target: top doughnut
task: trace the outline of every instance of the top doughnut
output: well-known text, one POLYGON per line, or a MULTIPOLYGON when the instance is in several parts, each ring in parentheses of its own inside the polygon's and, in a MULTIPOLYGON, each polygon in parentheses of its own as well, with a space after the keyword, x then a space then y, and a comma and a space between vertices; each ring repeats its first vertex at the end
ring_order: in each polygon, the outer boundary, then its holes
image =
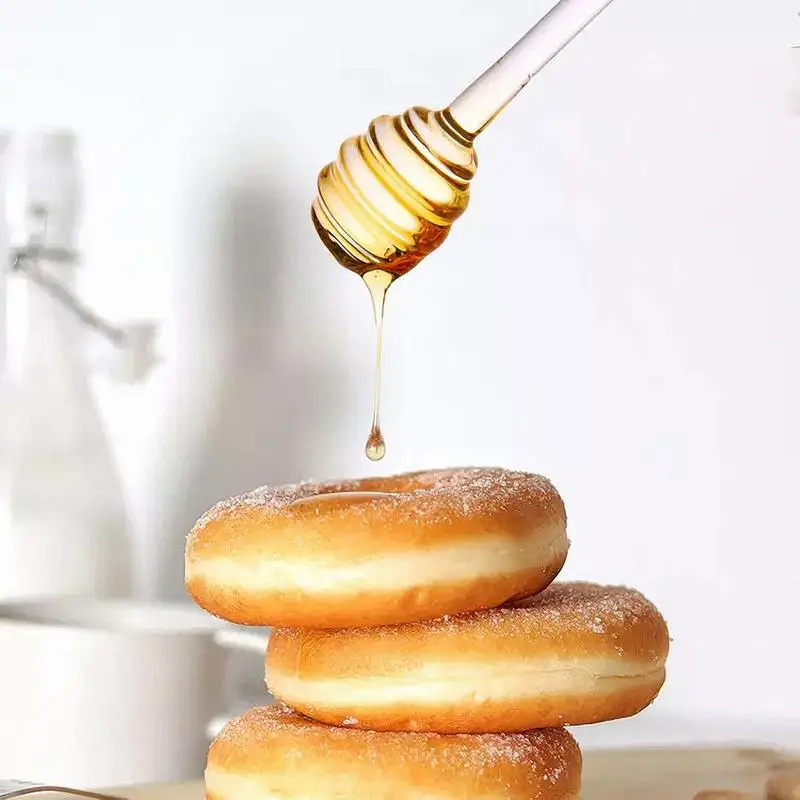
POLYGON ((392 476, 261 488, 215 505, 200 518, 187 539, 185 563, 186 589, 206 611, 240 625, 308 628, 368 627, 420 621, 492 607, 542 591, 559 574, 567 556, 566 512, 558 492, 546 478, 526 472, 474 467, 413 472, 392 476))

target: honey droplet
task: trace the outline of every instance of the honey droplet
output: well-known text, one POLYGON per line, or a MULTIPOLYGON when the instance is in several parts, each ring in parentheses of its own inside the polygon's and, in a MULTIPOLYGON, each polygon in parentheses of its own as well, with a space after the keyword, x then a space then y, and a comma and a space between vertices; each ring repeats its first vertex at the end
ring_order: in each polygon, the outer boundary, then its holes
POLYGON ((386 295, 389 287, 397 276, 384 270, 377 269, 366 272, 362 277, 369 291, 372 300, 376 331, 376 354, 373 397, 373 413, 371 427, 365 449, 366 456, 372 461, 379 461, 385 456, 386 446, 380 425, 380 404, 382 356, 383 322, 386 295))
POLYGON ((381 460, 385 455, 386 451, 386 447, 381 430, 378 428, 371 431, 365 447, 365 453, 370 460, 375 462, 381 460))

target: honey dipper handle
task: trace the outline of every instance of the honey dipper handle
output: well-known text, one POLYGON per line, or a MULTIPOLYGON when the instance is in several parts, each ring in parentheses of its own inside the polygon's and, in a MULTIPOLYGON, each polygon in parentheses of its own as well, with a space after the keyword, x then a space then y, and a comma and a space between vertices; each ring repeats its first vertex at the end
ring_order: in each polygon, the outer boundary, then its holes
POLYGON ((531 77, 538 72, 602 12, 614 0, 561 0, 503 56, 453 101, 445 112, 461 131, 473 137, 480 133, 528 83, 531 77))

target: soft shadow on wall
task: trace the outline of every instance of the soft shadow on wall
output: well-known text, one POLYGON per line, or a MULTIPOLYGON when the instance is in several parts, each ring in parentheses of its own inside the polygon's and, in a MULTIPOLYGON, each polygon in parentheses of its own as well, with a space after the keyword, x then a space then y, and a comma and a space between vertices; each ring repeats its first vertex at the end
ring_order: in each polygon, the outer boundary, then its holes
POLYGON ((176 268, 174 389, 171 408, 165 412, 153 489, 158 497, 150 537, 148 595, 185 599, 183 561, 185 537, 200 514, 217 500, 265 484, 295 481, 320 474, 315 442, 337 423, 343 406, 344 368, 320 347, 312 314, 297 313, 303 306, 302 287, 307 277, 297 273, 290 232, 298 217, 272 170, 257 154, 250 158, 237 147, 235 160, 227 149, 205 163, 219 165, 193 179, 180 236, 186 243, 186 256, 176 268))

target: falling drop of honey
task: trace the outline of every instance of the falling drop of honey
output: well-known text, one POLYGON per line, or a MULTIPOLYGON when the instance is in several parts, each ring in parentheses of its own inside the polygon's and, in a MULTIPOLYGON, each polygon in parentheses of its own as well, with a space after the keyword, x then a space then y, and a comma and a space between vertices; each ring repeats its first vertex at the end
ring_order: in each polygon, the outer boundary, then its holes
POLYGON ((371 429, 365 449, 367 457, 372 461, 379 461, 385 456, 386 450, 386 444, 379 426, 371 429))
POLYGON ((365 272, 362 277, 370 293, 372 301, 376 331, 376 354, 373 395, 373 412, 371 426, 365 449, 366 456, 372 461, 379 461, 385 456, 386 446, 380 426, 380 411, 381 377, 383 325, 385 302, 388 289, 397 276, 385 270, 376 269, 365 272))

